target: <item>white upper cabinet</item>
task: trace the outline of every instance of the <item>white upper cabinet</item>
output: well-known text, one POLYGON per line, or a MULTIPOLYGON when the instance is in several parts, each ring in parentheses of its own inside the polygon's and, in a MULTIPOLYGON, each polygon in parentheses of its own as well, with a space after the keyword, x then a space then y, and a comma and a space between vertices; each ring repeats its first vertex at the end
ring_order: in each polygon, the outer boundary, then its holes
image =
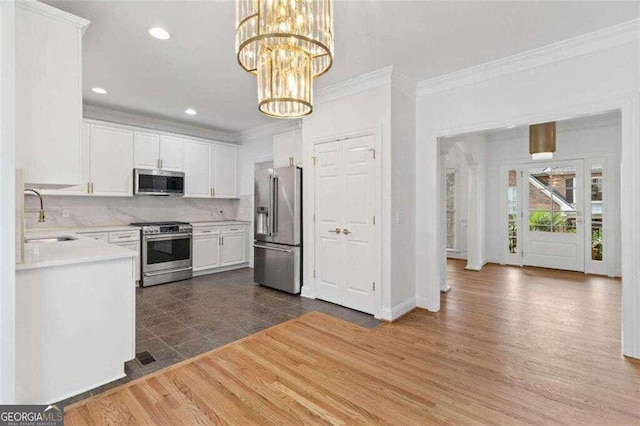
POLYGON ((183 171, 183 150, 184 140, 178 137, 165 135, 161 135, 157 133, 140 131, 136 131, 134 141, 134 160, 136 168, 159 169, 170 171, 183 171))
POLYGON ((160 151, 160 134, 135 131, 134 140, 134 160, 136 168, 154 169, 159 167, 160 151))
POLYGON ((176 137, 161 135, 160 138, 160 168, 169 171, 183 171, 183 152, 184 140, 176 137))
POLYGON ((286 167, 292 165, 302 165, 302 133, 299 129, 281 134, 275 135, 274 134, 273 143, 274 167, 286 167))
POLYGON ((213 196, 216 198, 237 198, 237 153, 238 149, 234 147, 221 145, 214 145, 212 151, 211 159, 212 171, 212 180, 213 196))
POLYGON ((29 186, 41 188, 70 187, 81 183, 81 167, 80 148, 82 113, 82 32, 91 22, 36 1, 17 1, 15 11, 15 111, 16 167, 24 169, 25 181, 29 186))
POLYGON ((184 145, 184 161, 185 183, 185 197, 207 198, 212 196, 212 191, 210 169, 210 161, 212 145, 208 143, 193 142, 187 141, 184 145))
POLYGON ((96 195, 119 196, 132 196, 133 186, 132 180, 133 174, 133 148, 134 132, 128 129, 92 124, 91 129, 90 156, 91 168, 91 176, 90 193, 96 195))

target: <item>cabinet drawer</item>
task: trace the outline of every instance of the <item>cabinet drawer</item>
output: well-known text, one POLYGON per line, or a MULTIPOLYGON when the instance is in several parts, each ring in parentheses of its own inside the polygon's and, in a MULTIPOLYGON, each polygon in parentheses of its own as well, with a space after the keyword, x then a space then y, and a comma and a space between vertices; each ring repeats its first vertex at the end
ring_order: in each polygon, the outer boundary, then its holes
POLYGON ((133 230, 131 231, 119 231, 109 232, 108 242, 113 243, 126 242, 129 241, 136 242, 140 240, 140 230, 133 230))
POLYGON ((207 227, 205 228, 194 228, 193 231, 193 235, 196 236, 205 235, 203 236, 214 235, 220 235, 221 232, 220 227, 207 227))
POLYGON ((227 226, 223 226, 221 230, 222 234, 230 234, 245 233, 246 229, 246 225, 231 225, 227 226))
POLYGON ((108 237, 108 233, 106 232, 93 232, 91 233, 80 233, 80 235, 86 236, 94 239, 99 241, 108 242, 109 238, 108 237))

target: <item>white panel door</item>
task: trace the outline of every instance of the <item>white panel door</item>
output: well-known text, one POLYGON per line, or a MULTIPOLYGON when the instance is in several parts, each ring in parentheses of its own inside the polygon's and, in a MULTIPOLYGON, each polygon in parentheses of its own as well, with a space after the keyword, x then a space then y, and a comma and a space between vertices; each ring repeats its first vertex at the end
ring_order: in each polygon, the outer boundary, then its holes
POLYGON ((577 271, 584 271, 583 174, 583 160, 571 160, 523 164, 523 171, 523 254, 523 265, 577 271))
POLYGON ((336 141, 315 145, 316 164, 315 169, 315 187, 316 201, 315 212, 316 216, 315 235, 315 265, 316 273, 315 292, 317 298, 338 304, 342 304, 343 263, 342 236, 342 211, 344 203, 344 193, 342 189, 343 160, 342 153, 342 142, 336 141))
POLYGON ((131 196, 133 192, 132 184, 133 166, 133 132, 129 130, 92 124, 91 129, 90 162, 91 168, 91 179, 94 195, 131 196))
POLYGON ((364 136, 333 142, 320 144, 315 146, 316 169, 316 297, 354 309, 369 313, 374 313, 374 238, 373 226, 374 204, 374 183, 373 136, 364 136))
POLYGON ((138 168, 153 169, 158 168, 159 164, 158 160, 160 159, 160 141, 159 134, 153 133, 140 132, 136 131, 135 133, 134 146, 134 151, 135 167, 138 168))
POLYGON ((184 147, 185 196, 186 197, 192 197, 207 198, 211 196, 211 182, 210 167, 211 145, 206 143, 192 142, 185 142, 184 147))
POLYGON ((216 235, 217 236, 194 236, 193 243, 193 267, 195 271, 218 267, 220 264, 220 237, 216 235))
POLYGON ((222 236, 221 247, 221 266, 226 266, 246 262, 246 247, 245 234, 226 235, 222 236))
POLYGON ((184 140, 179 138, 164 135, 160 137, 160 149, 161 169, 169 171, 183 171, 183 152, 184 140))
POLYGON ((373 146, 373 137, 368 136, 343 140, 343 182, 342 189, 344 193, 343 224, 344 265, 343 288, 342 293, 343 305, 360 311, 374 313, 373 274, 374 247, 373 232, 374 193, 373 188, 373 158, 371 150, 373 146))
POLYGON ((212 160, 211 158, 213 181, 213 193, 215 198, 237 198, 237 148, 219 145, 215 145, 212 150, 212 160))

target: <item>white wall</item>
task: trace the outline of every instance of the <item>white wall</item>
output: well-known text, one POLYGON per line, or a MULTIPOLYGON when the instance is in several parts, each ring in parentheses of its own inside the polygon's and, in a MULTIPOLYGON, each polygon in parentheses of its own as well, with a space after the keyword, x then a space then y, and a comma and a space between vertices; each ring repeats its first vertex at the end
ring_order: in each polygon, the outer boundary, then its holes
MULTIPOLYGON (((609 183, 605 189, 607 226, 611 225, 612 238, 608 238, 605 244, 609 243, 615 246, 612 254, 613 266, 613 274, 619 276, 621 271, 620 217, 619 198, 620 193, 621 131, 619 114, 609 114, 604 119, 599 117, 561 122, 557 124, 557 150, 554 155, 554 160, 600 158, 606 159, 605 170, 605 181, 609 183)), ((497 220, 501 216, 500 191, 505 183, 501 180, 500 169, 502 164, 510 166, 531 161, 528 149, 528 128, 515 129, 488 133, 488 150, 491 154, 488 159, 487 202, 487 257, 490 262, 500 263, 505 243, 502 238, 501 220, 497 220)), ((585 176, 585 185, 589 184, 588 176, 585 176)))
MULTIPOLYGON (((380 288, 383 307, 391 308, 391 291, 390 287, 391 277, 390 263, 391 251, 390 237, 391 227, 391 159, 390 150, 391 128, 391 92, 390 83, 369 90, 322 102, 316 101, 314 112, 303 120, 303 147, 304 169, 312 168, 313 145, 316 140, 344 137, 346 134, 371 130, 380 132, 382 147, 380 155, 382 163, 382 183, 381 200, 383 215, 379 221, 381 229, 382 247, 381 276, 382 282, 380 288)), ((314 202, 312 189, 314 184, 312 173, 305 173, 303 179, 303 190, 304 262, 304 283, 312 283, 314 279, 312 274, 314 267, 314 241, 313 210, 314 202)), ((313 285, 305 284, 308 289, 303 289, 303 294, 313 296, 313 285)))
POLYGON ((623 285, 623 352, 640 358, 640 284, 640 217, 631 213, 640 203, 640 150, 638 100, 638 34, 637 21, 629 24, 610 29, 483 66, 419 84, 417 104, 417 128, 416 177, 421 186, 417 186, 417 216, 437 218, 437 220, 417 221, 416 275, 418 302, 420 306, 436 311, 440 308, 439 288, 442 280, 446 278, 446 260, 432 254, 444 251, 444 231, 439 225, 441 216, 440 206, 432 202, 443 176, 438 153, 438 137, 448 136, 503 127, 572 118, 584 114, 622 108, 623 199, 627 207, 623 211, 623 285))
POLYGON ((2 1, 0 5, 0 127, 0 279, 0 404, 12 404, 15 399, 15 196, 15 165, 14 132, 15 123, 14 80, 15 69, 14 46, 14 20, 15 6, 13 1, 2 1))
POLYGON ((391 92, 391 186, 391 215, 391 294, 390 305, 392 309, 410 301, 415 307, 415 287, 414 282, 415 258, 411 250, 407 251, 407 247, 415 247, 415 160, 415 99, 413 94, 409 95, 392 83, 391 92))
MULTIPOLYGON (((394 318, 407 308, 412 308, 415 303, 415 286, 414 282, 415 258, 412 248, 415 240, 415 161, 415 104, 413 96, 413 88, 397 70, 387 69, 379 70, 326 90, 317 97, 314 113, 303 120, 303 153, 305 168, 312 167, 313 146, 316 141, 344 137, 350 134, 376 131, 380 139, 379 157, 381 162, 379 179, 381 183, 380 198, 381 211, 376 223, 380 233, 380 284, 381 317, 389 319, 394 318)), ((304 253, 305 279, 307 283, 313 282, 312 272, 314 263, 313 192, 305 190, 303 195, 305 236, 304 253)), ((306 173, 303 186, 310 189, 313 185, 312 174, 306 173)))

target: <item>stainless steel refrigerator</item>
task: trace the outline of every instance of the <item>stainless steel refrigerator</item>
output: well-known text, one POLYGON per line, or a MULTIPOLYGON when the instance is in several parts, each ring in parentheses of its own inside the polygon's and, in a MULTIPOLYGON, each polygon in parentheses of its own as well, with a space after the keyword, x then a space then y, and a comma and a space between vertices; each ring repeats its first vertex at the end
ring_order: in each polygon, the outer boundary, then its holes
POLYGON ((302 209, 302 180, 302 170, 294 166, 278 168, 269 167, 270 163, 256 165, 255 178, 255 204, 254 281, 259 284, 294 294, 300 293, 301 285, 301 271, 302 229, 301 225, 302 209))

